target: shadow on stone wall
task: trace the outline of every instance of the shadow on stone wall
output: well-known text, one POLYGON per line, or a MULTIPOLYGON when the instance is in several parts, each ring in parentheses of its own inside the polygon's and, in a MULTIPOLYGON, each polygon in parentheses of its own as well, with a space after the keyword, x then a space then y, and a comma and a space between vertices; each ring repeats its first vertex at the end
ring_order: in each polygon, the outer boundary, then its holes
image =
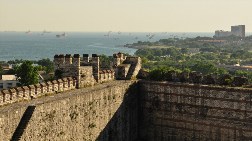
POLYGON ((30 120, 35 109, 35 106, 28 106, 21 119, 18 125, 18 126, 13 134, 13 135, 11 139, 11 141, 16 141, 20 140, 21 137, 30 120))
POLYGON ((110 120, 103 130, 101 131, 99 135, 96 139, 96 141, 137 141, 138 135, 138 104, 137 87, 138 83, 134 83, 129 87, 124 96, 123 101, 120 106, 110 120))

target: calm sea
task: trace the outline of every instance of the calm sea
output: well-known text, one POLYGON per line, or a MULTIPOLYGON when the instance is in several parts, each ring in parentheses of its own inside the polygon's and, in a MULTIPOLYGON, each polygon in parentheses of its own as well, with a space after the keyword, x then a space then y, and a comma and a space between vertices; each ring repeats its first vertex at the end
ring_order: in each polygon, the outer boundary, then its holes
POLYGON ((201 36, 207 36, 212 37, 214 33, 168 33, 164 32, 160 33, 137 33, 121 32, 99 33, 70 32, 66 32, 67 36, 58 38, 56 36, 57 34, 61 34, 63 33, 52 32, 52 33, 32 32, 28 34, 23 32, 0 32, 0 61, 4 61, 17 59, 36 60, 44 58, 48 58, 52 59, 55 54, 100 54, 111 55, 117 52, 122 52, 132 54, 137 50, 123 47, 124 44, 133 43, 139 41, 156 41, 160 39, 175 37, 181 38, 201 36), (152 37, 150 40, 150 35, 152 37))

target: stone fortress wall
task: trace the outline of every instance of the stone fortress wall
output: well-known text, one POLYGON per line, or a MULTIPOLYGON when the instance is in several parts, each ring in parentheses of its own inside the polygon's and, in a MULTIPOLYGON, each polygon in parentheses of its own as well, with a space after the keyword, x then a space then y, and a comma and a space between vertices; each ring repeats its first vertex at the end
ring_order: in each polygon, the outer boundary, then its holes
POLYGON ((242 141, 248 141, 252 140, 252 90, 250 89, 213 86, 193 84, 164 82, 146 81, 141 80, 136 83, 133 81, 118 80, 80 89, 75 89, 54 95, 54 97, 43 97, 30 101, 8 105, 0 107, 0 140, 9 140, 18 124, 24 112, 27 105, 35 105, 36 109, 23 134, 21 140, 75 140, 128 141, 177 141, 214 140, 227 141, 231 140, 242 141))
POLYGON ((60 55, 54 55, 54 64, 55 72, 59 70, 62 76, 60 76, 64 78, 43 83, 38 83, 38 84, 14 88, 0 91, 0 106, 5 105, 11 103, 15 103, 24 100, 31 100, 31 99, 60 92, 71 90, 76 88, 80 88, 94 85, 100 83, 111 81, 117 79, 130 79, 135 78, 137 74, 141 67, 141 62, 139 57, 129 57, 125 56, 121 53, 112 55, 114 56, 113 69, 108 70, 104 70, 100 69, 99 64, 100 66, 100 60, 98 54, 92 54, 92 58, 87 54, 83 54, 83 58, 78 54, 70 55, 72 54, 60 55), (121 69, 118 67, 122 64, 127 64, 130 71, 125 72, 122 74, 114 73, 121 69), (121 62, 116 62, 119 60, 121 62))
MULTIPOLYGON (((137 99, 135 99, 136 90, 130 86, 135 81, 126 81, 127 79, 135 78, 141 66, 139 57, 129 57, 132 59, 128 59, 125 55, 123 60, 119 63, 128 64, 131 74, 125 71, 123 77, 115 73, 118 69, 117 62, 113 62, 113 69, 108 70, 100 69, 99 64, 100 64, 99 55, 93 54, 89 59, 89 55, 85 54, 81 58, 79 54, 69 55, 54 55, 55 72, 60 73, 62 79, 55 80, 28 86, 18 87, 7 90, 0 91, 0 140, 16 140, 20 134, 20 140, 116 140, 120 141, 127 140, 135 140, 138 134, 137 125, 137 99), (120 78, 126 80, 124 81, 111 81, 120 78), (36 110, 28 109, 36 106, 36 110), (98 85, 104 82, 109 82, 102 85, 98 85), (136 70, 133 66, 139 67, 136 70), (126 60, 132 60, 128 63, 126 60), (62 98, 61 102, 57 101, 62 98), (44 97, 46 95, 50 96, 44 97)), ((118 55, 114 53, 114 60, 118 60, 118 55)), ((118 53, 122 57, 122 53, 118 53)))
POLYGON ((6 90, 4 90, 0 91, 0 106, 12 103, 15 103, 20 101, 29 100, 43 96, 61 92, 68 91, 76 88, 76 80, 71 77, 67 77, 67 78, 60 79, 37 84, 33 85, 26 86, 13 88, 6 90))
POLYGON ((122 80, 120 81, 112 81, 90 87, 78 89, 74 89, 69 91, 35 99, 31 101, 25 101, 0 107, 0 141, 8 141, 15 135, 15 131, 21 126, 22 121, 27 121, 27 126, 22 126, 20 127, 25 129, 19 141, 96 141, 136 141, 138 133, 137 122, 138 106, 136 96, 137 98, 137 92, 134 86, 136 81, 126 80, 122 80), (27 112, 28 107, 32 105, 36 108, 32 111, 32 115, 30 119, 24 118, 27 112))
POLYGON ((210 140, 213 141, 252 141, 252 89, 222 87, 218 86, 212 86, 192 84, 148 81, 140 81, 139 99, 140 103, 139 107, 140 111, 139 124, 140 138, 145 141, 196 141, 210 140))
POLYGON ((0 95, 1 105, 7 104, 0 107, 0 140, 8 140, 12 137, 22 121, 27 122, 27 126, 20 129, 25 129, 20 140, 87 140, 110 141, 186 141, 205 140, 228 141, 252 141, 252 89, 223 87, 197 84, 147 81, 130 81, 125 79, 134 79, 136 75, 141 67, 141 59, 137 57, 125 57, 122 53, 114 54, 114 59, 113 70, 101 70, 99 67, 99 57, 93 54, 91 59, 85 54, 81 59, 80 55, 61 55, 55 56, 55 65, 62 71, 63 79, 54 80, 49 82, 1 91, 0 95), (36 106, 35 110, 31 112, 31 120, 23 120, 22 116, 26 115, 25 109, 31 105, 36 106), (31 99, 53 93, 59 93, 54 95, 43 97, 29 101, 31 99), (93 87, 81 88, 89 85, 94 85, 93 87), (118 80, 114 81, 109 81, 115 79, 123 79, 123 81, 118 80), (16 102, 15 104, 8 104, 16 102))
POLYGON ((135 79, 138 73, 141 68, 141 58, 139 57, 128 57, 123 55, 125 54, 119 53, 113 55, 114 59, 115 74, 117 78, 122 80, 126 79, 130 80, 131 79, 135 79))

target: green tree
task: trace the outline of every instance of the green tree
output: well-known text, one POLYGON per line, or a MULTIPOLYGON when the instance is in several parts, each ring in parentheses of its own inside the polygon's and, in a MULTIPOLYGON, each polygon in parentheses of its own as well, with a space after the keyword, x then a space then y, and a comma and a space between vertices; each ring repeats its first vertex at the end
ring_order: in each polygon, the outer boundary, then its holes
POLYGON ((26 60, 19 59, 21 60, 18 59, 13 60, 7 61, 8 64, 19 64, 24 62, 26 60))
POLYGON ((248 71, 241 70, 237 70, 236 72, 235 70, 235 74, 236 76, 240 76, 248 78, 249 82, 252 82, 252 72, 248 71))
POLYGON ((162 68, 157 68, 153 70, 152 69, 149 73, 149 78, 150 80, 159 81, 171 81, 173 80, 173 76, 182 72, 180 69, 178 69, 171 67, 160 67, 162 68))
POLYGON ((218 68, 217 72, 216 73, 220 75, 229 74, 229 73, 226 69, 222 68, 218 68))
POLYGON ((157 68, 159 69, 155 69, 151 71, 150 71, 149 75, 149 79, 151 80, 158 81, 165 81, 165 77, 164 77, 167 71, 167 69, 163 68, 157 68))
POLYGON ((107 56, 103 54, 99 56, 100 60, 100 67, 106 69, 111 69, 111 62, 113 62, 113 57, 111 56, 107 56))
POLYGON ((187 54, 189 50, 188 48, 181 48, 180 52, 183 54, 187 54))
POLYGON ((54 75, 55 79, 59 79, 63 77, 63 71, 59 69, 55 70, 55 71, 54 75))
POLYGON ((155 57, 153 55, 149 55, 148 54, 147 59, 152 60, 154 60, 155 57))
POLYGON ((216 73, 218 70, 216 66, 215 68, 215 65, 211 63, 207 62, 199 61, 201 62, 197 62, 191 69, 194 71, 200 72, 205 75, 208 74, 212 73, 216 73))
POLYGON ((48 73, 55 71, 54 70, 54 65, 52 61, 48 58, 46 59, 38 60, 37 64, 41 66, 43 66, 44 70, 48 73))
POLYGON ((146 57, 142 57, 142 63, 145 64, 149 61, 148 60, 146 57))
POLYGON ((142 56, 140 57, 144 56, 147 56, 151 54, 150 50, 146 49, 139 49, 134 53, 138 56, 142 56))
POLYGON ((16 68, 16 71, 18 79, 22 86, 24 86, 38 83, 39 77, 38 72, 36 67, 34 67, 32 62, 30 61, 24 61, 21 65, 16 68))
POLYGON ((158 49, 154 49, 153 51, 153 55, 156 56, 162 56, 163 53, 162 50, 158 49))

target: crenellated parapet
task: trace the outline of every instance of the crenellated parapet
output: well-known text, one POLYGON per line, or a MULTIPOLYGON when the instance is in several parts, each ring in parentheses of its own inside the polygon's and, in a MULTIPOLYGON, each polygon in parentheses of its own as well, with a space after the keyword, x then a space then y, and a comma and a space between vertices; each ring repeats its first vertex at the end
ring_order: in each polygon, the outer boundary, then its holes
POLYGON ((54 56, 55 74, 57 70, 61 73, 59 79, 42 83, 38 83, 38 84, 20 87, 13 88, 8 90, 2 90, 0 93, 0 105, 4 105, 10 103, 12 103, 24 100, 30 100, 34 98, 40 97, 48 94, 61 92, 77 88, 92 86, 98 83, 102 83, 113 80, 118 79, 126 80, 127 79, 134 79, 138 73, 141 67, 141 57, 126 57, 123 53, 118 53, 113 55, 114 59, 113 66, 114 68, 110 70, 100 70, 100 57, 96 54, 92 54, 92 58, 87 54, 83 54, 83 56, 76 54, 73 55, 69 54, 64 55, 62 54, 54 56))
POLYGON ((120 52, 116 54, 113 54, 113 70, 110 71, 112 72, 106 72, 106 70, 102 70, 100 67, 100 59, 99 55, 93 53, 91 57, 89 57, 89 54, 83 54, 81 58, 79 54, 74 54, 73 57, 69 54, 63 55, 55 55, 54 57, 55 71, 59 69, 61 73, 62 71, 62 77, 71 77, 76 78, 77 82, 76 83, 77 88, 89 86, 95 85, 93 84, 98 83, 116 79, 126 80, 135 79, 138 73, 141 68, 141 58, 139 57, 129 57, 124 55, 124 54, 120 52))
POLYGON ((129 80, 131 79, 135 79, 137 75, 141 68, 142 63, 141 62, 141 58, 139 57, 131 57, 133 56, 129 57, 123 55, 125 54, 118 52, 120 53, 116 54, 113 55, 114 59, 114 63, 115 73, 115 77, 118 79, 124 80, 125 79, 129 80))
POLYGON ((75 79, 71 77, 67 77, 67 78, 60 79, 46 82, 44 83, 40 83, 33 85, 26 86, 13 88, 12 89, 4 90, 0 91, 0 106, 25 100, 29 100, 43 96, 50 94, 62 92, 74 89, 76 88, 76 79, 75 79))
POLYGON ((113 54, 114 62, 113 63, 114 67, 116 67, 120 65, 124 62, 125 59, 126 61, 127 55, 126 57, 123 53, 119 52, 120 53, 113 54))
MULTIPOLYGON (((76 83, 77 88, 89 86, 93 86, 95 83, 106 82, 104 81, 114 80, 115 78, 114 70, 107 71, 105 70, 101 70, 100 67, 100 59, 99 55, 95 54, 92 54, 91 58, 88 54, 83 54, 82 57, 78 54, 74 54, 73 57, 70 53, 65 55, 61 54, 62 55, 55 55, 54 57, 54 61, 55 71, 58 70, 62 73, 62 77, 72 77, 76 79, 76 83)), ((120 53, 120 58, 124 58, 122 53, 121 55, 120 53)))
POLYGON ((99 72, 99 82, 101 83, 113 80, 115 80, 115 75, 113 74, 115 74, 114 70, 103 70, 99 72))
POLYGON ((78 66, 76 67, 83 66, 92 66, 90 65, 99 63, 99 55, 95 54, 92 54, 92 57, 89 57, 89 54, 84 54, 83 53, 82 58, 80 54, 74 54, 73 56, 70 54, 65 54, 67 55, 61 54, 56 54, 54 57, 54 64, 56 68, 66 67, 73 66, 78 66))
POLYGON ((74 54, 74 56, 73 56, 70 54, 62 55, 64 54, 57 55, 57 53, 54 57, 54 64, 55 68, 70 67, 74 67, 74 66, 78 67, 80 63, 80 58, 79 54, 74 54))

